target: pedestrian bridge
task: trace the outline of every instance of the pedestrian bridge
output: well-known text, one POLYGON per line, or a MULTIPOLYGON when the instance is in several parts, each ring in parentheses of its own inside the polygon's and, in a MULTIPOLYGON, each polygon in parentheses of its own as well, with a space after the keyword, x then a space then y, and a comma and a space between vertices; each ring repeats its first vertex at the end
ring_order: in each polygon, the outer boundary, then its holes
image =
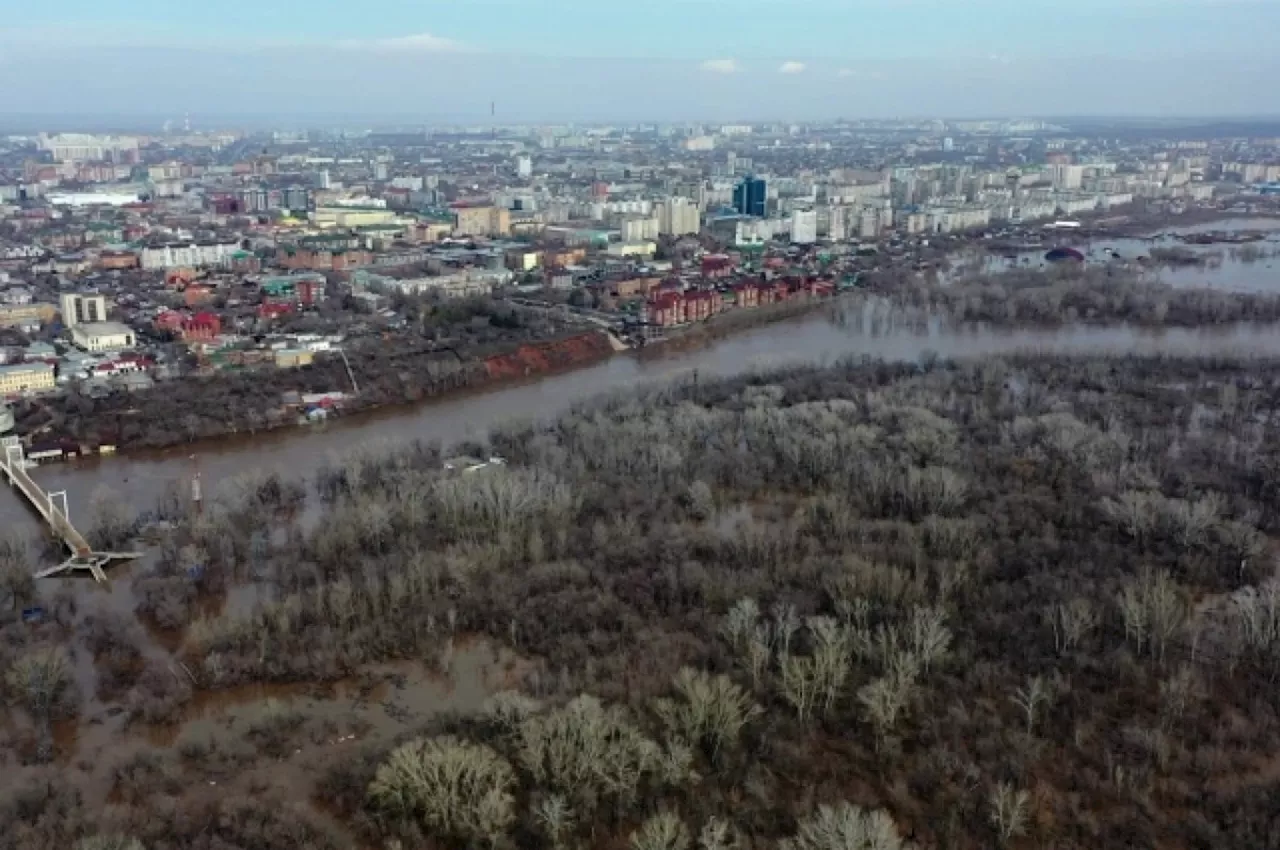
POLYGON ((0 437, 0 447, 3 451, 0 467, 4 477, 36 511, 52 533, 70 551, 70 557, 60 565, 42 570, 36 574, 38 578, 53 576, 79 571, 89 572, 99 583, 107 580, 102 568, 112 561, 139 557, 141 553, 114 553, 94 552, 88 542, 70 521, 66 495, 66 491, 46 492, 29 476, 24 449, 16 436, 0 437))

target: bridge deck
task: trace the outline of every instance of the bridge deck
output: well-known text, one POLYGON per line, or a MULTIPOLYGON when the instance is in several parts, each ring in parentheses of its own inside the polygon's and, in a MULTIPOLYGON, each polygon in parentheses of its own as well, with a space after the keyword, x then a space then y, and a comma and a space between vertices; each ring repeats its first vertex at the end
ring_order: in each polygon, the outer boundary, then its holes
POLYGON ((16 437, 0 437, 0 469, 5 479, 27 499, 51 530, 71 552, 70 557, 60 565, 38 572, 37 577, 53 576, 78 571, 88 571, 98 582, 105 582, 107 577, 102 568, 112 561, 139 557, 140 553, 114 553, 94 552, 86 539, 71 523, 65 509, 66 501, 63 493, 63 508, 59 508, 51 494, 43 490, 28 474, 23 450, 16 437))
POLYGON ((85 538, 78 532, 65 515, 52 501, 49 495, 32 480, 27 472, 24 464, 4 457, 0 462, 0 466, 9 482, 22 493, 53 531, 74 555, 84 557, 90 554, 91 548, 85 538))

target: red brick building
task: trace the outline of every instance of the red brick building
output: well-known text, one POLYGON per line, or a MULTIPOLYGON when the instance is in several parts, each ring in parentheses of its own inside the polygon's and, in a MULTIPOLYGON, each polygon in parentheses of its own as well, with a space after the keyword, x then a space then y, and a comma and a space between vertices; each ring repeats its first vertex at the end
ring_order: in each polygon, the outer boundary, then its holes
POLYGON ((207 285, 201 284, 188 284, 184 290, 184 301, 188 307, 193 307, 207 303, 212 300, 214 292, 213 288, 207 285))
POLYGON ((217 315, 209 312, 202 312, 180 322, 180 335, 184 342, 211 342, 221 334, 221 321, 217 315))
POLYGON ((181 329, 182 325, 186 318, 184 315, 176 311, 166 310, 157 315, 153 321, 153 325, 157 330, 171 332, 177 334, 181 329))
POLYGON ((758 306, 760 302, 760 287, 755 281, 744 281, 734 284, 731 288, 734 293, 736 306, 743 308, 753 308, 758 306))
POLYGON ((290 303, 268 302, 259 305, 257 312, 260 318, 273 319, 293 312, 293 305, 290 303))
POLYGON ((703 277, 711 279, 719 279, 729 277, 734 272, 734 262, 730 256, 722 254, 711 254, 703 257, 701 261, 701 273, 703 277))
POLYGON ((661 292, 652 298, 646 305, 646 320, 651 324, 665 327, 707 320, 723 310, 723 297, 720 292, 713 290, 700 290, 688 292, 661 292))

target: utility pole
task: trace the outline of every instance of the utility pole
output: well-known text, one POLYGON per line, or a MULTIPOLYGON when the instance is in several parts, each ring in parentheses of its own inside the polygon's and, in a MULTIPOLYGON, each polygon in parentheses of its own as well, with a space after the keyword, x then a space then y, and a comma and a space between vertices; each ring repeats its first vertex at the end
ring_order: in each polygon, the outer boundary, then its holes
POLYGON ((360 391, 355 377, 344 349, 339 347, 337 350, 342 358, 350 381, 352 385, 353 394, 359 394, 360 391))
POLYGON ((202 497, 201 476, 198 458, 195 454, 189 455, 192 463, 191 496, 195 511, 197 515, 202 515, 202 497))

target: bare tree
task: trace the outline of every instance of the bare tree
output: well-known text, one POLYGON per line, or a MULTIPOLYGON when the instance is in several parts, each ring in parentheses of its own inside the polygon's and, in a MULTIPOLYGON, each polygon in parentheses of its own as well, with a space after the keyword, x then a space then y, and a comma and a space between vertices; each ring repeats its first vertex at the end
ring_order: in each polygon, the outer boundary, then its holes
POLYGON ((1051 688, 1041 676, 1029 677, 1024 686, 1015 690, 1010 699, 1023 713, 1025 718, 1027 735, 1031 735, 1039 710, 1049 699, 1051 695, 1051 688))
POLYGON ((646 819, 630 837, 629 846, 634 850, 688 850, 691 840, 688 830, 681 819, 673 813, 665 811, 646 819))
POLYGON ((537 823, 547 837, 549 843, 553 850, 562 850, 565 845, 565 840, 574 828, 574 816, 571 808, 563 796, 552 794, 542 799, 534 808, 534 816, 537 823))
POLYGON ((97 835, 81 839, 75 845, 74 850, 145 850, 144 845, 137 839, 129 836, 114 834, 108 835, 97 835))
POLYGON ((1167 571, 1144 569, 1138 578, 1126 584, 1118 598, 1127 636, 1134 641, 1136 650, 1140 653, 1145 646, 1153 656, 1162 662, 1169 643, 1184 626, 1188 611, 1182 591, 1170 577, 1167 571))
POLYGON ((1016 789, 1010 784, 1002 782, 992 792, 989 799, 990 818, 1002 842, 1006 842, 1025 833, 1029 817, 1030 803, 1030 795, 1026 790, 1016 789))
POLYGON ((673 683, 680 700, 661 699, 654 702, 655 710, 664 722, 669 733, 689 743, 708 746, 711 759, 716 759, 724 746, 734 744, 746 723, 761 712, 741 688, 724 675, 715 676, 688 668, 681 668, 673 683))
POLYGON ((739 835, 729 822, 713 816, 707 820, 700 832, 697 841, 698 850, 738 850, 743 845, 739 835))
POLYGON ((1096 616, 1089 600, 1083 597, 1076 597, 1067 602, 1053 604, 1046 609, 1044 616, 1053 633, 1055 649, 1060 655, 1074 651, 1080 643, 1096 626, 1096 616))
POLYGON ((510 765, 492 749, 446 737, 415 739, 393 750, 385 763, 379 767, 369 790, 370 799, 376 807, 388 813, 418 821, 431 832, 470 843, 485 842, 494 846, 506 835, 515 819, 515 801, 511 792, 516 776, 510 765))
POLYGON ((823 805, 813 814, 800 820, 796 834, 780 843, 781 850, 911 850, 912 845, 901 837, 892 818, 883 810, 866 811, 845 801, 833 806, 823 805))

